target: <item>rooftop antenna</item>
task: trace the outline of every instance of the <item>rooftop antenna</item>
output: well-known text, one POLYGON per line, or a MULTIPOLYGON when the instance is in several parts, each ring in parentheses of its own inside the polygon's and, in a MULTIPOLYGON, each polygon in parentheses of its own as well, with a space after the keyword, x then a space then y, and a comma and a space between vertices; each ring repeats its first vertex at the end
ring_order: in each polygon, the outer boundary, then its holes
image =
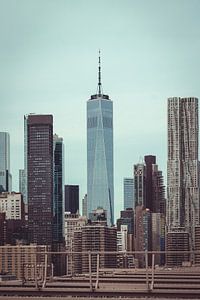
POLYGON ((101 77, 101 60, 100 53, 101 55, 100 50, 99 48, 99 58, 98 65, 99 63, 98 68, 98 95, 101 95, 102 94, 102 90, 101 77))

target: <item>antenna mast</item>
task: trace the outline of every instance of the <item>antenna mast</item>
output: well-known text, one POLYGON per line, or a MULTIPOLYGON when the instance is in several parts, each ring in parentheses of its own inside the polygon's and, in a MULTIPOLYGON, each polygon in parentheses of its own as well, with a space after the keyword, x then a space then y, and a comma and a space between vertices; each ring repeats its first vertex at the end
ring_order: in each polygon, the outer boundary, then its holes
POLYGON ((98 71, 98 94, 101 95, 102 94, 102 90, 101 77, 101 64, 100 49, 99 51, 99 59, 98 64, 99 62, 98 71))

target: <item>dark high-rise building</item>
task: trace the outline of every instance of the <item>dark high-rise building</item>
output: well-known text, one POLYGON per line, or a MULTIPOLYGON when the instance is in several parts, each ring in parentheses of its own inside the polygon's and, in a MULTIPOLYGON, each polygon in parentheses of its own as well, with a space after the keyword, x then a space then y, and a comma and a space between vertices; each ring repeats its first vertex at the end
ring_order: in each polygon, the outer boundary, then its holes
POLYGON ((52 245, 52 224, 53 216, 52 212, 53 204, 53 115, 36 115, 32 114, 25 117, 25 148, 28 152, 24 154, 26 159, 25 164, 27 177, 28 211, 28 218, 30 242, 45 245, 52 245))
POLYGON ((109 226, 113 224, 114 216, 114 195, 113 172, 113 104, 108 95, 104 95, 102 91, 101 80, 101 75, 100 56, 99 59, 99 70, 98 93, 92 96, 87 102, 87 202, 88 214, 99 207, 101 207, 107 211, 108 221, 109 226))
POLYGON ((146 169, 146 207, 153 211, 153 165, 156 164, 156 157, 152 155, 146 155, 148 156, 144 156, 144 158, 146 169))
POLYGON ((79 186, 77 185, 65 185, 65 212, 71 212, 72 214, 76 214, 79 210, 79 186))
POLYGON ((117 230, 120 231, 121 224, 122 225, 127 225, 128 232, 129 234, 133 234, 134 232, 134 213, 133 209, 129 208, 128 208, 125 210, 120 212, 120 217, 121 218, 117 219, 117 230))
POLYGON ((62 242, 63 238, 63 153, 63 139, 54 134, 53 138, 54 152, 54 187, 53 192, 54 190, 53 197, 53 241, 56 242, 62 242))
POLYGON ((135 202, 135 207, 142 204, 146 208, 150 209, 151 212, 160 213, 165 213, 165 187, 164 187, 162 171, 158 170, 158 166, 156 163, 156 156, 149 155, 144 157, 145 163, 140 163, 134 166, 134 180, 135 202))

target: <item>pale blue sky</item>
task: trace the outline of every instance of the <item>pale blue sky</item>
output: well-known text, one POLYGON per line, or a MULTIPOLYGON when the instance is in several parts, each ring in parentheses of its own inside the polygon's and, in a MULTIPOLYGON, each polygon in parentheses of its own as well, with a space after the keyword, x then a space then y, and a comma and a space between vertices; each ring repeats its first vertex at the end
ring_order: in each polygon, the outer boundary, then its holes
POLYGON ((115 171, 115 208, 116 216, 122 207, 123 193, 123 177, 128 177, 132 175, 133 164, 139 162, 140 158, 148 154, 156 155, 158 164, 166 179, 167 145, 167 96, 193 96, 200 97, 199 71, 200 67, 200 0, 194 0, 84 0, 0 0, 0 100, 1 106, 0 131, 9 131, 11 139, 11 169, 13 176, 13 189, 18 190, 18 169, 23 167, 23 115, 29 113, 51 113, 54 117, 54 132, 63 137, 65 145, 65 184, 80 184, 80 200, 86 191, 86 102, 90 95, 96 92, 97 78, 98 48, 102 53, 102 77, 104 93, 109 94, 114 104, 114 149, 115 171))

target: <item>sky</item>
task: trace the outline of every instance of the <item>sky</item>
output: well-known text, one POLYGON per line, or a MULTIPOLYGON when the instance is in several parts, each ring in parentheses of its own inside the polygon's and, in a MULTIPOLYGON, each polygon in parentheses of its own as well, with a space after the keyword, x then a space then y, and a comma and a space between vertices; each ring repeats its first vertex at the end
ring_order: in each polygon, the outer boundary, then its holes
POLYGON ((65 152, 65 184, 80 184, 80 201, 87 191, 86 184, 86 102, 97 90, 98 52, 101 48, 103 92, 112 99, 114 107, 114 170, 115 192, 115 217, 119 217, 119 212, 123 207, 123 177, 133 177, 133 165, 143 160, 144 155, 156 155, 159 168, 163 173, 166 183, 167 149, 167 98, 174 96, 186 97, 191 96, 200 97, 199 73, 200 69, 200 0, 193 0, 60 0, 0 0, 0 131, 9 132, 11 144, 11 171, 13 178, 13 190, 18 191, 18 170, 24 167, 24 131, 23 116, 30 113, 45 114, 53 114, 54 122, 54 132, 64 138, 65 152))

